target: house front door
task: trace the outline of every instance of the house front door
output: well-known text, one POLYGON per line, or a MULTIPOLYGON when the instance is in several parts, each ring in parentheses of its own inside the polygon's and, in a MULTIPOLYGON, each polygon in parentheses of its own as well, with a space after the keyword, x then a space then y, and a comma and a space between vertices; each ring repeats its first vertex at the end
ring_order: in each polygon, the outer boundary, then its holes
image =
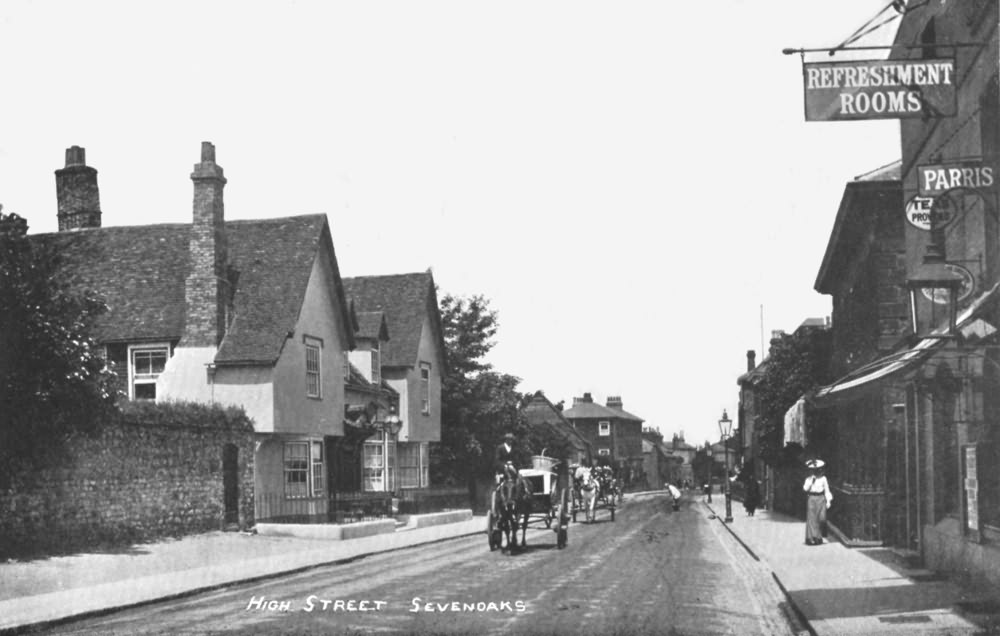
POLYGON ((223 466, 224 506, 224 521, 226 525, 239 523, 238 448, 233 444, 228 444, 223 447, 223 456, 222 460, 223 466))

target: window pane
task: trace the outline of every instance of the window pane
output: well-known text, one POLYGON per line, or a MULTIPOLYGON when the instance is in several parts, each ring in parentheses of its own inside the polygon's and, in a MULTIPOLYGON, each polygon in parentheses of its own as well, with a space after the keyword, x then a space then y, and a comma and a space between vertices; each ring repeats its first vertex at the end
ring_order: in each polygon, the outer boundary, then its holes
POLYGON ((144 382, 146 383, 138 383, 134 384, 134 398, 137 400, 156 400, 156 383, 144 382))

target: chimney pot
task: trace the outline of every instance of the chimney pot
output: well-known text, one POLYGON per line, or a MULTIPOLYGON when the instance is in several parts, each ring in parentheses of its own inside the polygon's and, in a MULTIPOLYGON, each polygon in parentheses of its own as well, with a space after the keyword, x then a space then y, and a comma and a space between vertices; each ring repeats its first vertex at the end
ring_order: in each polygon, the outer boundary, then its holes
POLYGON ((752 371, 756 367, 755 358, 756 358, 754 350, 749 350, 746 352, 747 364, 747 371, 752 371))
POLYGON ((207 141, 203 141, 201 148, 201 162, 206 163, 210 162, 213 163, 215 162, 215 148, 213 143, 207 141))
POLYGON ((85 154, 85 149, 75 145, 66 150, 66 160, 65 167, 78 166, 82 166, 86 165, 85 154))

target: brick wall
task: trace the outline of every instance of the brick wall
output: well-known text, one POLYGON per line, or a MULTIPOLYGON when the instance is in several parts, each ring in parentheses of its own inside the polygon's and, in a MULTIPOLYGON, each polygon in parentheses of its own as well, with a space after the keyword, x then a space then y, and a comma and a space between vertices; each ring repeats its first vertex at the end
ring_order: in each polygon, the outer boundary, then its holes
POLYGON ((19 483, 0 493, 0 556, 41 552, 58 552, 105 544, 117 544, 222 529, 224 522, 223 448, 230 443, 237 449, 238 523, 242 528, 253 524, 253 433, 242 427, 215 427, 150 425, 126 420, 105 425, 96 435, 72 437, 64 464, 21 477, 19 483))

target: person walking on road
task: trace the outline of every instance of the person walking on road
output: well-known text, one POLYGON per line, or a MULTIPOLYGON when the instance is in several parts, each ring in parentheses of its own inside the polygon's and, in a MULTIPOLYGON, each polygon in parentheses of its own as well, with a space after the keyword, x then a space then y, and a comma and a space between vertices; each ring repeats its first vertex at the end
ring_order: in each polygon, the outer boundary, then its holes
POLYGON ((744 493, 744 507, 748 516, 754 516, 755 511, 760 504, 760 492, 757 480, 751 475, 747 480, 744 493))
POLYGON ((818 545, 823 543, 822 533, 826 520, 826 514, 832 502, 833 497, 826 478, 823 474, 824 461, 817 459, 806 461, 806 466, 810 472, 803 485, 803 489, 807 494, 807 512, 805 544, 810 545, 818 545))

